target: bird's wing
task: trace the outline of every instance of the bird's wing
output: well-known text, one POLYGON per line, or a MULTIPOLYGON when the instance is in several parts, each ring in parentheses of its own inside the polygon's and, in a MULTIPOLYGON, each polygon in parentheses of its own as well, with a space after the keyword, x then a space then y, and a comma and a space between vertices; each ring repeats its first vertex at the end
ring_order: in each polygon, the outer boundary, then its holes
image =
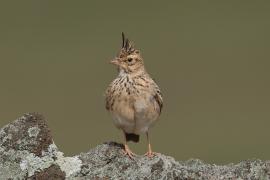
POLYGON ((113 93, 112 86, 112 82, 107 89, 105 95, 106 96, 105 101, 106 105, 105 106, 108 111, 112 110, 113 103, 114 103, 113 93))
POLYGON ((161 91, 157 84, 156 84, 154 80, 153 81, 154 91, 153 96, 159 107, 159 114, 161 113, 163 106, 163 100, 161 91))
POLYGON ((159 115, 161 113, 163 106, 163 101, 162 97, 160 93, 156 93, 154 96, 155 101, 156 101, 159 106, 159 115))
POLYGON ((106 105, 105 106, 108 111, 111 110, 110 101, 108 96, 106 96, 106 105))

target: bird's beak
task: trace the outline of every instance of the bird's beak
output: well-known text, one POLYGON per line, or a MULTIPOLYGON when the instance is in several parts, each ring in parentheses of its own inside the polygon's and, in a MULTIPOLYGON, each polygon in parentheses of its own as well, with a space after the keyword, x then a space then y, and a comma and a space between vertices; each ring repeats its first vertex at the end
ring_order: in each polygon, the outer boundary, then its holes
POLYGON ((119 65, 119 63, 118 59, 114 59, 110 61, 110 63, 115 65, 119 65))

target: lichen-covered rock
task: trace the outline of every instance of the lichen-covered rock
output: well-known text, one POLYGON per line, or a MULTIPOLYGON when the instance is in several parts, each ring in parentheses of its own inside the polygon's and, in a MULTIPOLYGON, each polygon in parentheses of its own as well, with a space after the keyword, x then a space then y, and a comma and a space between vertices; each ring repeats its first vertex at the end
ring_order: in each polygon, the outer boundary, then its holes
POLYGON ((41 156, 42 151, 47 151, 49 145, 53 143, 52 137, 49 129, 46 122, 40 114, 34 113, 30 114, 26 114, 17 120, 9 124, 1 129, 0 134, 0 144, 2 148, 5 148, 5 151, 11 150, 13 149, 19 151, 27 150, 28 151, 36 155, 37 156, 41 156))
POLYGON ((0 180, 11 179, 64 179, 80 169, 80 165, 81 161, 76 157, 64 157, 62 152, 60 152, 54 143, 51 134, 44 117, 36 113, 29 113, 0 129, 0 180))
POLYGON ((82 180, 91 179, 212 179, 270 179, 270 161, 252 160, 247 160, 235 165, 231 164, 223 166, 211 165, 195 159, 183 162, 176 161, 171 157, 157 153, 152 159, 144 156, 136 156, 133 160, 123 154, 123 145, 112 142, 102 144, 86 153, 82 153, 73 157, 66 157, 58 149, 54 143, 45 119, 38 113, 27 114, 0 129, 0 179, 26 179, 41 180, 54 179, 58 180, 67 179, 78 179, 82 180))
POLYGON ((258 160, 252 160, 244 161, 236 165, 231 164, 225 166, 221 166, 206 164, 199 160, 194 159, 184 162, 177 162, 171 157, 157 153, 155 157, 151 158, 140 156, 131 159, 123 154, 123 148, 121 144, 111 142, 100 145, 86 153, 82 153, 78 156, 82 161, 81 171, 72 175, 70 179, 76 179, 78 176, 81 179, 102 179, 106 178, 111 179, 212 179, 265 179, 270 179, 270 161, 265 162, 258 160))

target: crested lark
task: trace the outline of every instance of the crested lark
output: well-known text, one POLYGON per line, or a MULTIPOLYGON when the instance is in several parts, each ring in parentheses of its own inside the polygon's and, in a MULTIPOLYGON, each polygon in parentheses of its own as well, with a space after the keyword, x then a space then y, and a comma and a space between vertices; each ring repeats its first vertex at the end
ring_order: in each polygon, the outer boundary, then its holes
POLYGON ((132 158, 134 154, 128 147, 127 142, 130 141, 138 142, 140 133, 146 133, 148 144, 148 151, 146 155, 151 158, 153 154, 148 134, 149 129, 157 120, 161 112, 163 103, 161 92, 158 86, 146 71, 144 66, 144 62, 139 50, 135 49, 133 43, 126 39, 122 32, 122 47, 117 57, 110 62, 118 67, 118 75, 115 80, 111 82, 106 92, 106 108, 111 114, 114 120, 115 126, 124 131, 125 139, 124 148, 125 154, 132 158))

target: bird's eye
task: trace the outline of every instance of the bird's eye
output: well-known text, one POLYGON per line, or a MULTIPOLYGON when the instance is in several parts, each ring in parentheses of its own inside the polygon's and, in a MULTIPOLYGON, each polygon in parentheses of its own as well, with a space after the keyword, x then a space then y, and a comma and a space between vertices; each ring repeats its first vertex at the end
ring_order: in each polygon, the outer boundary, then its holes
POLYGON ((128 62, 132 62, 133 59, 132 58, 128 58, 128 62))

